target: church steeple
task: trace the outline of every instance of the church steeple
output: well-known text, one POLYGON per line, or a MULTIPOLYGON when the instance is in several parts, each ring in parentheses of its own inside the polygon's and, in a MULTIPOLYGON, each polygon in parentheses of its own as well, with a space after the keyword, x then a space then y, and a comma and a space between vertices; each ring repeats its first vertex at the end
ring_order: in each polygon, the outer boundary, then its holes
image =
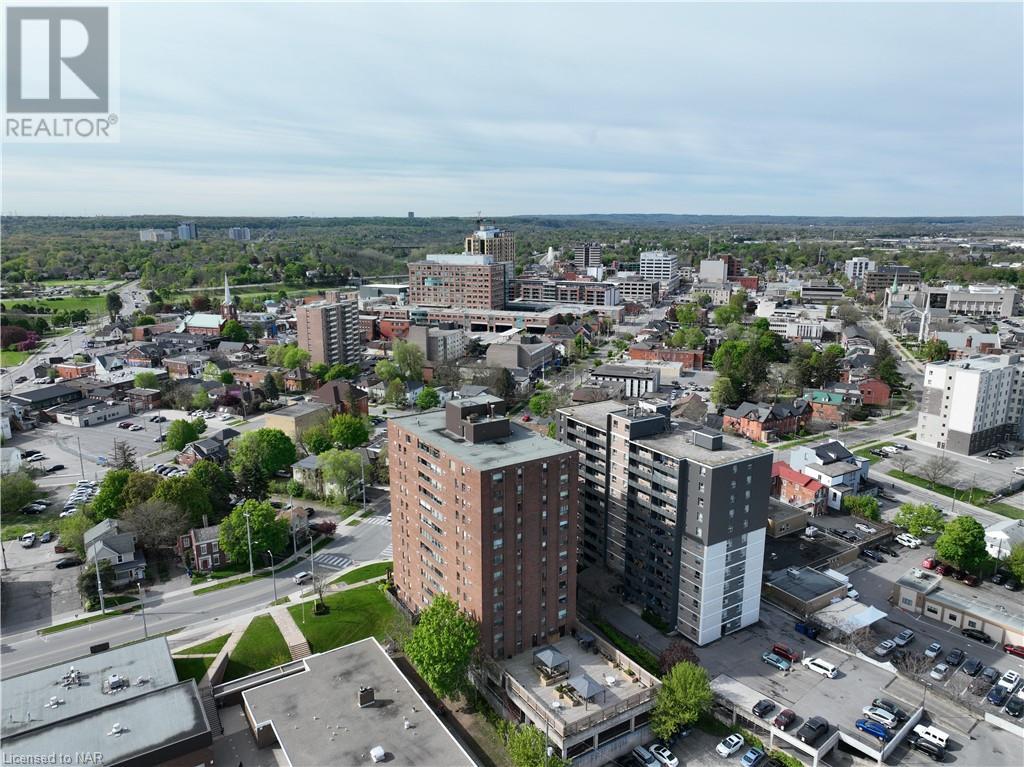
POLYGON ((234 303, 231 294, 228 279, 226 273, 224 275, 224 296, 221 308, 221 315, 224 320, 237 319, 237 308, 234 303))

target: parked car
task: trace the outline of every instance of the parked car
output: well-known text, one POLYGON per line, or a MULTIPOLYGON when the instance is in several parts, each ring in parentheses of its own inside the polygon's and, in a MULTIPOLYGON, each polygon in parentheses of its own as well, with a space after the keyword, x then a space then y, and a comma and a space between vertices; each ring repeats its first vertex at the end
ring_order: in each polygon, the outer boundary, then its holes
POLYGON ((1010 691, 1006 688, 999 685, 994 685, 989 691, 986 697, 987 702, 999 708, 1005 705, 1010 694, 1010 691))
POLYGON ((165 441, 166 441, 167 435, 165 434, 161 434, 155 437, 151 440, 155 443, 161 443, 165 441))
POLYGON ((918 548, 922 542, 918 539, 908 533, 902 533, 895 536, 895 541, 909 548, 914 549, 918 548))
POLYGON ((982 670, 984 668, 984 664, 979 660, 975 658, 968 658, 963 664, 960 669, 961 672, 973 677, 977 676, 982 670))
POLYGON ((1000 674, 999 670, 992 666, 988 666, 982 671, 981 676, 988 684, 995 684, 999 679, 1001 674, 1000 674))
POLYGON ((966 585, 970 587, 975 587, 980 586, 981 580, 976 576, 972 574, 968 573, 963 576, 962 582, 966 585))
POLYGON ((875 547, 877 551, 886 554, 892 557, 899 557, 899 552, 891 547, 883 544, 879 544, 875 547))
POLYGON ((927 570, 935 570, 938 563, 932 558, 927 558, 922 561, 921 566, 922 567, 927 570))
POLYGON ((726 758, 735 754, 744 744, 743 737, 737 734, 732 734, 727 737, 716 746, 716 752, 721 756, 726 758))
POLYGON ((891 640, 882 640, 873 650, 874 654, 879 657, 885 657, 892 653, 896 648, 896 644, 891 640))
POLYGON ((1019 694, 1011 697, 1007 702, 1004 710, 1006 714, 1014 718, 1020 718, 1024 713, 1024 699, 1019 694))
POLYGON ((64 569, 79 566, 82 564, 82 560, 77 557, 66 557, 57 561, 55 565, 56 569, 64 569))
POLYGON ((45 473, 54 473, 65 469, 65 465, 57 463, 45 469, 45 473))
POLYGON ((905 629, 895 636, 893 640, 898 647, 904 647, 912 642, 915 637, 915 633, 909 629, 905 629))
POLYGON ((117 424, 117 428, 122 429, 129 429, 133 425, 131 421, 124 421, 117 424))
POLYGON ((951 575, 954 569, 949 565, 944 563, 940 563, 935 566, 935 570, 939 575, 946 576, 951 575))
POLYGON ((136 424, 133 424, 128 427, 128 429, 133 432, 136 432, 144 430, 144 427, 140 425, 136 424))
POLYGON ((820 658, 814 657, 809 657, 802 660, 802 665, 810 670, 820 674, 825 677, 831 679, 835 678, 839 672, 836 666, 820 658))
POLYGON ((908 717, 907 713, 900 708, 897 704, 890 700, 879 698, 875 698, 872 702, 872 706, 888 711, 900 721, 905 721, 908 717))
POLYGON ((1008 578, 1003 584, 1003 588, 1010 591, 1017 591, 1020 589, 1020 585, 1016 579, 1012 578, 1008 578))
POLYGON ((954 667, 958 666, 965 660, 966 656, 965 651, 959 648, 955 648, 946 656, 945 661, 949 666, 954 667))
POLYGON ((933 667, 929 674, 932 679, 939 681, 945 679, 951 667, 945 663, 940 663, 933 667))
POLYGON ((658 743, 651 745, 648 749, 662 767, 678 767, 679 763, 679 759, 663 744, 658 743))
POLYGON ((765 752, 758 748, 750 748, 741 758, 741 764, 745 767, 758 767, 765 757, 765 752))
POLYGON ((828 721, 822 717, 815 716, 808 719, 798 731, 797 736, 801 741, 812 745, 823 735, 827 732, 829 725, 828 721))
POLYGON ((1012 692, 1020 681, 1021 677, 1019 673, 1013 670, 1007 670, 998 681, 997 684, 1012 692))
POLYGON ((762 659, 765 663, 783 671, 789 670, 792 663, 769 651, 762 654, 762 659))
POLYGON ((784 709, 773 719, 773 725, 781 730, 785 730, 795 721, 796 717, 795 712, 791 709, 784 709))
POLYGON ((991 578, 991 582, 997 585, 1001 585, 1011 576, 1007 571, 999 570, 993 574, 991 578))
POLYGON ((776 643, 772 645, 771 652, 793 663, 797 661, 799 656, 797 652, 785 645, 776 643))
POLYGON ((772 711, 776 708, 776 704, 772 701, 768 699, 760 699, 752 708, 752 712, 760 718, 764 718, 772 711))
POLYGON ((40 536, 39 541, 42 545, 43 544, 51 542, 54 538, 54 534, 50 531, 46 531, 40 536))
POLYGON ((984 644, 990 644, 992 641, 991 637, 986 633, 980 630, 972 628, 966 628, 961 631, 961 635, 984 644))
POLYGON ((881 708, 874 706, 867 706, 862 709, 862 713, 865 717, 874 721, 888 728, 895 728, 898 724, 898 719, 891 713, 881 708))
POLYGON ((876 738, 881 741, 887 741, 891 738, 891 734, 886 727, 879 723, 869 719, 857 719, 855 723, 855 728, 871 736, 876 738))
POLYGON ((59 514, 59 518, 66 518, 72 516, 78 512, 78 507, 74 506, 66 507, 64 511, 59 514))
POLYGON ((1024 658, 1024 645, 1004 644, 1003 649, 1004 652, 1018 657, 1024 658))
POLYGON ((34 546, 37 541, 36 533, 30 532, 21 536, 19 540, 22 547, 25 548, 30 548, 34 546))
POLYGON ((925 657, 931 659, 938 657, 942 650, 942 645, 937 642, 933 642, 928 646, 924 652, 925 657))
POLYGON ((941 746, 931 741, 914 734, 910 734, 907 738, 907 743, 910 748, 917 750, 927 755, 934 761, 940 762, 944 760, 945 756, 945 749, 941 746))
POLYGON ((877 532, 877 529, 866 524, 857 522, 854 526, 856 529, 861 531, 867 534, 873 534, 877 532))

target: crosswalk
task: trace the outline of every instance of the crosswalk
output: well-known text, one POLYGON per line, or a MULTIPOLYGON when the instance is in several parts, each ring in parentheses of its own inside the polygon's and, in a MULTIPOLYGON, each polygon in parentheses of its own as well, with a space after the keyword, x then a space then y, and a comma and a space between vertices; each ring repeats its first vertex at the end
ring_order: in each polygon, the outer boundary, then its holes
POLYGON ((381 516, 373 515, 375 516, 366 517, 361 519, 361 524, 365 524, 383 526, 390 526, 391 523, 387 520, 386 516, 381 516))
POLYGON ((394 545, 390 544, 380 553, 379 558, 382 559, 393 559, 393 546, 394 545))
POLYGON ((340 570, 353 564, 353 560, 348 557, 340 555, 320 553, 313 558, 313 562, 318 566, 333 569, 340 570))

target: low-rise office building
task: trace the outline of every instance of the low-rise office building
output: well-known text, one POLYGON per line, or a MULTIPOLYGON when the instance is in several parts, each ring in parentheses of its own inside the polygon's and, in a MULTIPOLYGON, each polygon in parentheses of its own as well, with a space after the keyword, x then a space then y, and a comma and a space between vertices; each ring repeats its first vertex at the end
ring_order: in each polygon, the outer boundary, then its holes
POLYGON ((649 393, 657 393, 661 380, 661 370, 657 367, 606 364, 598 367, 591 374, 591 379, 598 383, 618 383, 623 385, 623 396, 627 398, 637 398, 649 393))
POLYGON ((125 418, 132 413, 128 402, 116 401, 108 401, 92 398, 88 398, 64 404, 46 410, 47 415, 53 417, 57 423, 82 428, 107 423, 125 418))
POLYGON ((324 422, 330 419, 332 412, 331 407, 320 402, 301 402, 273 412, 266 414, 264 424, 265 428, 278 429, 291 439, 296 442, 306 430, 313 426, 324 422))

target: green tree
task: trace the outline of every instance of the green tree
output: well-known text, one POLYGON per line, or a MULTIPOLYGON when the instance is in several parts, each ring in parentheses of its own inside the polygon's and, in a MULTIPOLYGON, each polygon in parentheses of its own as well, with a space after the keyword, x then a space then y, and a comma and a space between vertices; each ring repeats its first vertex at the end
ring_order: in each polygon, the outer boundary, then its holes
POLYGON ((743 314, 743 309, 729 305, 724 305, 715 309, 713 313, 715 324, 719 327, 724 327, 733 323, 737 323, 741 321, 743 314))
POLYGON ((220 373, 219 380, 221 383, 226 385, 235 383, 235 378, 232 372, 228 370, 225 370, 220 373))
POLYGON ((200 387, 195 391, 190 400, 190 404, 193 409, 200 410, 204 410, 210 405, 210 397, 206 390, 200 387))
POLYGON ((440 396, 437 390, 429 386, 425 386, 416 397, 416 405, 419 409, 423 410, 440 407, 440 396))
POLYGON ((191 474, 166 478, 156 487, 151 500, 157 500, 166 502, 176 507, 186 520, 193 526, 198 527, 203 525, 204 514, 208 519, 213 513, 213 509, 207 489, 191 474))
POLYGON ((326 373, 323 380, 333 380, 342 379, 351 380, 355 378, 360 374, 361 370, 359 364, 345 364, 340 363, 332 365, 326 373))
POLYGON ((278 429, 263 428, 245 433, 234 442, 233 465, 252 462, 261 467, 269 476, 289 467, 296 461, 296 448, 291 439, 278 429))
POLYGON ((478 626, 472 618, 461 610, 450 596, 443 593, 435 596, 429 606, 420 612, 420 619, 406 643, 404 649, 406 655, 416 668, 424 680, 439 697, 459 700, 469 685, 468 670, 478 643, 478 626))
POLYGON ((318 455, 318 463, 325 483, 334 484, 343 498, 350 498, 355 484, 368 474, 372 474, 363 464, 361 454, 354 450, 344 450, 332 449, 318 455))
POLYGON ((306 366, 311 358, 311 353, 296 346, 287 347, 281 358, 282 365, 288 369, 292 369, 306 366))
POLYGON ((676 307, 675 312, 676 321, 683 327, 696 326, 699 321, 699 316, 697 307, 692 304, 684 304, 676 307))
POLYGON ((137 374, 134 379, 134 385, 139 388, 158 389, 160 388, 160 382, 157 374, 148 371, 137 374))
POLYGON ((407 381, 418 382, 422 380, 422 374, 425 358, 422 350, 416 345, 406 341, 398 340, 392 346, 392 360, 399 370, 402 377, 407 381))
POLYGON ((713 696, 706 670, 696 664, 685 661, 675 664, 662 680, 662 687, 658 690, 651 718, 651 729, 654 734, 663 739, 668 739, 675 735, 680 729, 696 722, 701 715, 709 711, 713 702, 713 696))
POLYGON ((233 465, 238 494, 245 498, 259 500, 267 499, 269 492, 269 478, 266 471, 252 458, 237 462, 233 465))
POLYGON ((374 370, 375 374, 384 382, 389 382, 400 377, 401 372, 397 365, 392 360, 382 359, 376 363, 374 370))
POLYGON ((548 424, 547 431, 547 436, 551 439, 557 439, 557 423, 553 421, 548 424))
POLYGON ((398 407, 405 407, 407 404, 407 393, 405 385, 401 378, 394 378, 387 385, 385 397, 385 401, 398 407))
POLYGON ((86 555, 84 543, 84 534, 95 525, 94 521, 84 513, 79 512, 59 520, 59 534, 60 544, 73 551, 84 560, 86 555))
POLYGON ((168 427, 166 433, 165 446, 169 449, 177 451, 181 450, 188 444, 198 439, 199 435, 192 421, 179 419, 172 422, 168 427))
POLYGON ((316 424, 303 432, 301 438, 304 447, 308 454, 318 455, 332 448, 334 443, 330 425, 327 421, 323 423, 316 424))
POLYGON ((926 528, 937 532, 942 530, 944 526, 943 514, 940 510, 928 504, 903 503, 899 508, 893 518, 893 524, 906 529, 911 535, 918 536, 926 534, 926 528))
POLYGON ((1011 549, 1007 557, 1003 560, 1003 564, 1009 569, 1018 582, 1024 582, 1024 544, 1016 544, 1011 549))
POLYGON ((732 379, 726 376, 718 376, 712 384, 710 395, 712 401, 719 406, 734 407, 742 402, 742 399, 737 392, 733 384, 732 379))
POLYGON ((492 374, 487 385, 494 392, 495 396, 499 397, 508 402, 514 397, 516 390, 516 385, 514 377, 508 369, 504 368, 496 368, 492 374))
POLYGON ((848 495, 843 497, 842 506, 842 510, 851 515, 873 521, 881 521, 881 516, 877 498, 870 496, 852 496, 848 495))
POLYGON ((667 342, 668 345, 676 348, 691 349, 699 349, 703 348, 706 340, 704 333, 697 327, 685 327, 677 330, 670 336, 667 342))
POLYGON ((211 524, 224 516, 229 510, 232 494, 235 490, 235 479, 231 473, 214 462, 209 460, 199 460, 191 467, 189 474, 205 491, 209 499, 213 513, 211 524))
POLYGON ((372 477, 374 482, 383 485, 388 485, 390 480, 389 473, 388 453, 386 443, 385 443, 372 462, 372 477))
POLYGON ((119 469, 127 469, 131 471, 137 470, 138 466, 136 459, 136 451, 127 442, 115 439, 113 443, 112 453, 107 464, 108 468, 119 469))
POLYGON ((112 291, 106 294, 105 305, 111 322, 113 322, 117 319, 118 315, 123 307, 123 303, 119 293, 112 291))
POLYGON ((235 563, 249 564, 249 536, 250 534, 254 559, 268 550, 276 554, 284 549, 289 539, 289 524, 285 519, 277 519, 275 510, 265 501, 248 500, 233 509, 229 515, 220 522, 219 533, 219 542, 221 550, 235 563), (249 534, 247 535, 247 521, 247 514, 249 534))
POLYGON ((949 359, 949 346, 947 342, 936 338, 932 338, 925 342, 921 348, 921 354, 922 358, 928 361, 945 361, 949 359))
POLYGON ((173 548, 179 537, 189 529, 189 520, 176 505, 160 499, 151 499, 136 505, 129 505, 123 513, 122 518, 136 534, 140 543, 145 548, 153 550, 164 548, 173 548))
POLYGON ((89 611, 99 609, 101 603, 99 597, 98 585, 102 585, 104 595, 109 594, 113 586, 114 580, 113 565, 107 560, 98 563, 98 567, 88 567, 83 570, 78 577, 78 589, 83 602, 83 607, 89 611), (97 580, 97 568, 99 572, 99 584, 97 580))
POLYGON ((154 472, 138 471, 133 471, 130 476, 126 485, 124 493, 126 508, 143 503, 151 498, 162 477, 154 472))
POLYGON ((514 767, 567 767, 571 763, 562 759, 557 751, 553 751, 552 756, 547 756, 548 742, 544 734, 541 730, 529 723, 516 724, 506 721, 501 721, 500 733, 510 760, 514 767))
POLYGON ((343 449, 350 449, 366 443, 369 439, 370 433, 368 424, 363 418, 349 414, 340 414, 332 418, 329 423, 331 439, 343 449))
POLYGON ((221 374, 221 370, 216 363, 211 361, 206 363, 203 369, 203 378, 206 380, 219 380, 221 374))
POLYGON ((231 319, 225 323, 221 331, 221 336, 229 341, 236 342, 245 342, 249 340, 249 334, 243 325, 237 320, 231 319))
POLYGON ((707 306, 711 304, 712 300, 710 295, 706 293, 699 293, 694 296, 693 300, 698 306, 702 308, 707 306))
POLYGON ((108 518, 117 518, 126 506, 126 488, 132 472, 126 469, 116 469, 107 472, 99 487, 97 494, 90 505, 91 515, 96 521, 108 518))
POLYGON ((986 549, 985 528, 974 517, 960 516, 950 522, 935 543, 935 550, 938 557, 945 561, 950 562, 962 569, 971 572, 978 572, 990 559, 986 549))
POLYGON ((538 417, 546 417, 551 415, 558 406, 555 394, 549 390, 545 390, 537 393, 532 396, 529 401, 528 406, 531 412, 538 417))
POLYGON ((269 401, 273 401, 278 399, 280 393, 273 377, 269 372, 263 377, 262 387, 265 399, 269 401))
POLYGON ((32 477, 24 470, 0 475, 0 496, 5 513, 11 514, 39 497, 41 493, 32 477))

